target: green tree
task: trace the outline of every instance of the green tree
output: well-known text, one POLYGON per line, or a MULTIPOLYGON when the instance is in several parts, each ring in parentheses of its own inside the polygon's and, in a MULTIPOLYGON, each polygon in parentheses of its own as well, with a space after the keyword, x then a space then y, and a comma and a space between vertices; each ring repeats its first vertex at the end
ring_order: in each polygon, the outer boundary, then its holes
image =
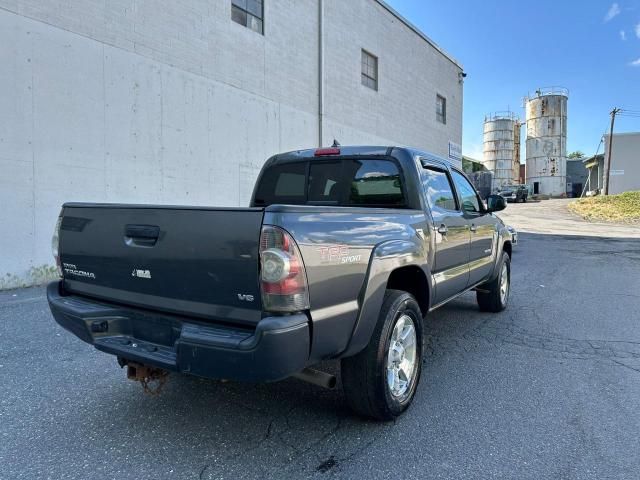
POLYGON ((571 152, 568 156, 569 159, 577 159, 584 158, 585 156, 585 155, 582 151, 576 150, 578 151, 571 152))

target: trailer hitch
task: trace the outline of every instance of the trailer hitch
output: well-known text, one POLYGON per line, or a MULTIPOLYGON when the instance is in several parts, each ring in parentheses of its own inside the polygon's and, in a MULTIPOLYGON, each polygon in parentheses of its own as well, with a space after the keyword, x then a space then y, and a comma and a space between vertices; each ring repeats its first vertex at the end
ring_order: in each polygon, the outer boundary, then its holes
POLYGON ((169 373, 168 371, 162 369, 127 361, 123 361, 118 359, 120 364, 127 367, 127 378, 131 380, 140 382, 145 393, 152 395, 159 395, 167 380, 169 373))

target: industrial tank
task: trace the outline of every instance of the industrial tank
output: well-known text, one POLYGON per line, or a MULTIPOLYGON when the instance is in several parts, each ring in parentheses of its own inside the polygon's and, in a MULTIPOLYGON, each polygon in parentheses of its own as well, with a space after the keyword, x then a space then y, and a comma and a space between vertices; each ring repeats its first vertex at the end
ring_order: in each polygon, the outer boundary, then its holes
POLYGON ((567 107, 568 93, 567 89, 556 87, 547 87, 536 91, 534 95, 525 96, 526 122, 527 127, 526 148, 526 182, 532 186, 534 194, 540 194, 552 196, 566 196, 566 161, 567 107))
POLYGON ((508 111, 493 113, 485 116, 483 142, 483 163, 488 170, 493 173, 492 190, 498 190, 504 185, 516 183, 518 176, 514 176, 515 162, 519 162, 519 122, 517 116, 513 113, 508 111), (516 154, 516 140, 518 150, 516 154))

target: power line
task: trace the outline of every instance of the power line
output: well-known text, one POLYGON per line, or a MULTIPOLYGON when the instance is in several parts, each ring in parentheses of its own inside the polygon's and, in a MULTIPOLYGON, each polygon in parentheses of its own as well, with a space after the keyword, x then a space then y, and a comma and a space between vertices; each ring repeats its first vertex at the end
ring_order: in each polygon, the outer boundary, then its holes
POLYGON ((632 109, 619 109, 618 111, 618 115, 635 118, 640 116, 640 110, 632 109))

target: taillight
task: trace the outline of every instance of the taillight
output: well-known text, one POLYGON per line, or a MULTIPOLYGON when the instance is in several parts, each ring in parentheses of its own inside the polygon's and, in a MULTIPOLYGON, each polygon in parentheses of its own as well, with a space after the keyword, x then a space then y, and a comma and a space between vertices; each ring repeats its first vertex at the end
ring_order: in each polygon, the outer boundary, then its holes
POLYGON ((52 238, 52 253, 56 262, 56 265, 59 276, 62 277, 62 270, 60 257, 59 246, 59 239, 60 229, 62 221, 62 216, 59 216, 55 226, 54 232, 52 238))
POLYGON ((309 298, 305 271, 300 252, 293 238, 285 231, 277 227, 268 225, 262 227, 260 243, 260 264, 261 268, 260 275, 262 299, 264 310, 278 312, 292 312, 301 311, 309 308, 309 298))

